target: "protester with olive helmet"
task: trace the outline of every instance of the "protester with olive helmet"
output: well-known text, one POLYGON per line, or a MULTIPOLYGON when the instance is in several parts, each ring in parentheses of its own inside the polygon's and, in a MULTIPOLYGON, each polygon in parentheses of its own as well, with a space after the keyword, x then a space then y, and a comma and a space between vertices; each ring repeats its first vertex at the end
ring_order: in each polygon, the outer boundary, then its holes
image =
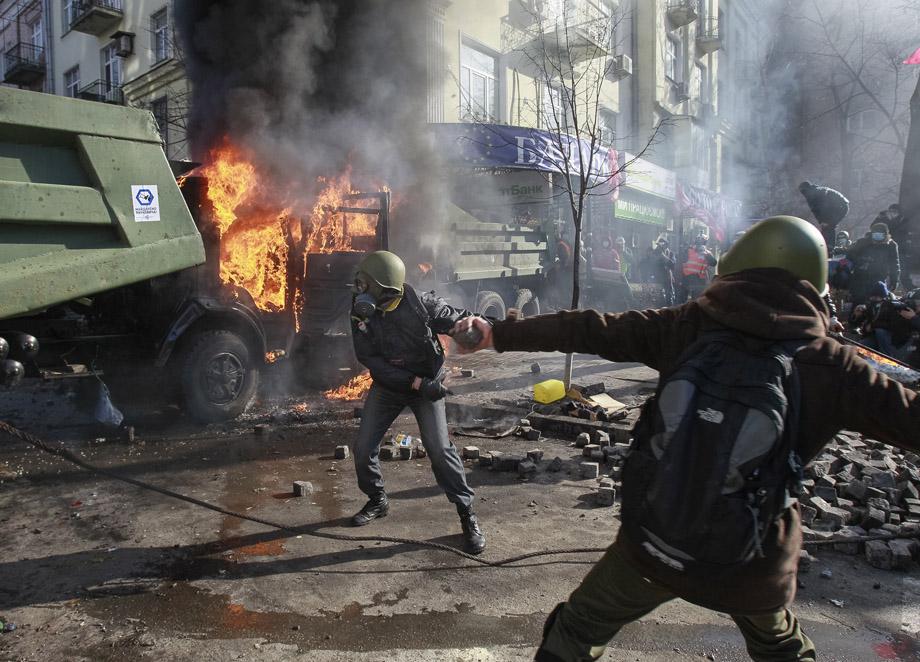
MULTIPOLYGON (((827 289, 827 245, 818 229, 798 217, 776 216, 757 223, 721 258, 716 278, 697 300, 675 307, 610 314, 593 311, 568 311, 522 320, 497 322, 493 327, 475 318, 458 322, 455 333, 473 326, 484 334, 478 349, 493 347, 498 351, 551 351, 595 354, 612 361, 646 363, 666 379, 680 366, 687 349, 708 332, 738 334, 754 347, 788 343, 797 346, 788 357, 795 369, 799 409, 793 447, 803 465, 814 459, 839 430, 846 428, 909 451, 920 451, 920 395, 891 380, 882 378, 851 348, 828 336, 829 313, 822 297, 827 289)), ((795 595, 797 569, 802 542, 801 520, 797 501, 791 496, 758 544, 763 556, 754 555, 744 562, 704 567, 702 575, 685 573, 686 567, 658 547, 640 545, 620 528, 616 541, 574 592, 549 615, 536 656, 538 662, 597 660, 619 629, 676 597, 730 615, 743 634, 750 656, 756 661, 816 660, 816 650, 789 609, 795 595)), ((721 432, 749 422, 722 418, 721 411, 694 412, 721 432)), ((645 500, 659 499, 655 507, 663 511, 682 505, 664 500, 668 490, 646 491, 645 500)), ((704 445, 694 462, 710 462, 704 445)), ((669 443, 669 438, 659 438, 659 449, 669 443)), ((670 422, 675 428, 684 426, 684 420, 670 422)), ((628 506, 624 492, 623 511, 628 506)))
POLYGON ((352 317, 352 337, 356 357, 370 372, 373 382, 364 404, 360 428, 354 447, 354 458, 359 487, 370 499, 352 519, 352 525, 362 526, 389 513, 389 504, 380 467, 379 452, 382 439, 389 427, 406 407, 411 409, 418 423, 422 443, 427 453, 437 482, 459 513, 467 552, 478 554, 484 550, 485 540, 473 507, 474 494, 467 483, 462 462, 448 435, 444 396, 450 393, 444 384, 444 351, 437 334, 448 334, 458 320, 473 314, 469 311, 452 307, 432 292, 420 294, 405 281, 405 265, 398 256, 388 251, 377 251, 364 257, 358 266, 355 278, 352 317))

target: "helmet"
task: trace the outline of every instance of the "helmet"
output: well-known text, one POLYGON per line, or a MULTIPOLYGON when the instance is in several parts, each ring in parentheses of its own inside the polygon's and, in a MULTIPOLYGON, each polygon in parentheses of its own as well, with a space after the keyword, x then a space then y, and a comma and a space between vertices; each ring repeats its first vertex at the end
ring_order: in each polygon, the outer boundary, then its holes
POLYGON ((368 292, 378 298, 387 290, 394 291, 399 294, 403 292, 406 271, 405 266, 401 258, 395 254, 388 251, 377 251, 368 254, 362 259, 357 268, 356 280, 365 280, 368 292))
POLYGON ((800 218, 791 216, 774 216, 755 224, 722 255, 717 267, 717 275, 724 276, 752 268, 778 268, 786 270, 798 278, 809 282, 823 295, 827 290, 827 248, 822 235, 816 227, 800 218))
POLYGON ((836 237, 838 240, 842 238, 849 240, 850 236, 849 232, 845 230, 841 230, 836 233, 836 237))

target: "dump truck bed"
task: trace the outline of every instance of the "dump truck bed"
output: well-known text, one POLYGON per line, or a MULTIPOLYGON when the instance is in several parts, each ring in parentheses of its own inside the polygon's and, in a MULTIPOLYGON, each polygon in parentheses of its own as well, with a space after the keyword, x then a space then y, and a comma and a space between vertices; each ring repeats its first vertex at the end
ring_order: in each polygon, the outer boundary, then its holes
POLYGON ((0 319, 36 312, 53 305, 176 271, 205 262, 203 243, 167 162, 152 114, 142 110, 0 87, 0 319))

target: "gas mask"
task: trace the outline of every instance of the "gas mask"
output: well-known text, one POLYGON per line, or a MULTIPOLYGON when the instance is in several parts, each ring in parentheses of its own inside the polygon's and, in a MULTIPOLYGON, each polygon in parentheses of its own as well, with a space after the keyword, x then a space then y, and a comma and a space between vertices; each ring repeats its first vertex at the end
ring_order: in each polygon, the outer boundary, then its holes
POLYGON ((352 307, 354 316, 363 320, 369 320, 378 308, 382 309, 393 302, 399 295, 399 293, 381 286, 375 282, 366 280, 360 274, 355 277, 353 285, 353 302, 352 307))

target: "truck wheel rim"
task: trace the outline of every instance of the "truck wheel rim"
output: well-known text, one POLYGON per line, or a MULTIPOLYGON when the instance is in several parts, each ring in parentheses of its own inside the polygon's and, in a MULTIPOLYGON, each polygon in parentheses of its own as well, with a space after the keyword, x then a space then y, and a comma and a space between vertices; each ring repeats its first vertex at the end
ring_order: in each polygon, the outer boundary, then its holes
POLYGON ((215 404, 227 404, 235 400, 242 391, 246 370, 239 358, 231 353, 221 353, 214 356, 205 367, 205 384, 209 400, 215 404))

